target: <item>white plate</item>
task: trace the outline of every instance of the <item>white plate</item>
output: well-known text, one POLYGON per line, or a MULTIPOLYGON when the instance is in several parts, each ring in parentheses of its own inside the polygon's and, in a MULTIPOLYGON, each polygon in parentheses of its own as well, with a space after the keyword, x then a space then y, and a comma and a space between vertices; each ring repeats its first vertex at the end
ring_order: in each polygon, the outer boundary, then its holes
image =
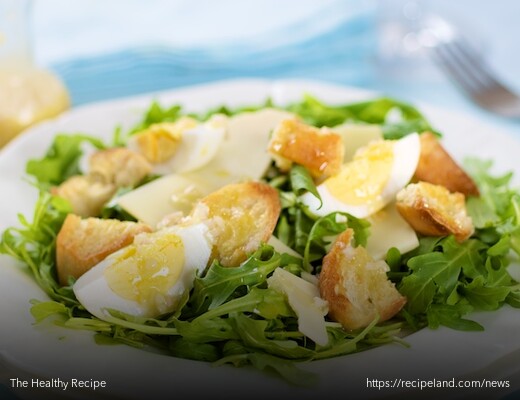
MULTIPOLYGON (((34 326, 29 311, 29 299, 46 297, 32 279, 10 258, 2 256, 0 260, 0 370, 4 370, 2 378, 28 377, 101 379, 107 381, 107 389, 74 393, 75 397, 120 397, 130 399, 151 398, 168 393, 176 397, 187 395, 198 397, 204 394, 219 398, 310 398, 329 393, 336 393, 355 398, 377 398, 402 393, 404 389, 366 389, 368 379, 448 379, 466 377, 493 379, 510 379, 511 388, 519 383, 513 377, 520 372, 520 314, 507 306, 497 312, 481 313, 471 316, 487 329, 483 332, 460 332, 442 328, 435 331, 425 329, 406 338, 411 348, 391 345, 348 356, 305 364, 300 367, 319 373, 319 385, 309 388, 294 387, 273 376, 264 374, 252 369, 227 366, 216 368, 204 363, 179 359, 125 346, 100 346, 95 344, 89 332, 68 330, 46 325, 34 326)), ((232 80, 133 98, 95 104, 75 109, 56 119, 34 127, 8 145, 0 155, 0 230, 17 223, 16 215, 20 212, 30 217, 36 197, 36 191, 23 181, 25 163, 28 158, 41 156, 57 132, 83 132, 108 138, 117 124, 127 127, 138 121, 153 98, 164 104, 182 103, 190 111, 200 111, 222 104, 233 106, 261 103, 270 95, 276 104, 299 100, 305 91, 331 103, 343 103, 374 97, 375 93, 307 81, 232 80)), ((460 160, 465 154, 495 159, 497 172, 514 169, 520 174, 516 158, 520 153, 520 144, 509 135, 472 118, 425 106, 420 106, 433 125, 445 134, 444 145, 460 160)), ((484 391, 487 398, 499 397, 508 391, 484 391)), ((443 393, 444 397, 471 393, 469 389, 443 393)), ((22 397, 32 397, 28 389, 16 391, 22 397)), ((55 398, 61 393, 70 397, 74 392, 53 392, 50 397, 55 398)), ((40 390, 32 395, 42 399, 45 393, 40 390)), ((441 395, 439 388, 432 396, 441 395)))

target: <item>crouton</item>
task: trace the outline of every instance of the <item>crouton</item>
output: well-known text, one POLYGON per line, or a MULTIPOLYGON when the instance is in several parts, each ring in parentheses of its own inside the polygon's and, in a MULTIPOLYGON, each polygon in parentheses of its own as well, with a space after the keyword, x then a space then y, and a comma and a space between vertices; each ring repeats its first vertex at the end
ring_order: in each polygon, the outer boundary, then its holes
POLYGON ((188 117, 183 117, 174 122, 166 122, 153 124, 144 130, 137 133, 131 138, 130 143, 140 153, 151 163, 161 163, 166 161, 174 155, 181 141, 183 131, 188 129, 195 128, 198 124, 195 119, 188 117))
POLYGON ((201 199, 188 217, 189 223, 206 222, 215 240, 213 255, 221 264, 227 267, 238 266, 242 262, 263 243, 269 240, 275 228, 280 212, 280 204, 278 192, 267 184, 249 181, 249 182, 229 184, 201 199))
POLYGON ((386 273, 390 269, 384 261, 374 261, 362 246, 353 247, 351 243, 353 235, 352 229, 348 229, 337 237, 330 250, 323 260, 323 264, 319 279, 320 296, 329 303, 329 316, 334 320, 340 323, 346 330, 352 330, 368 326, 378 316, 380 321, 384 321, 389 319, 399 312, 406 302, 406 298, 399 293, 392 282, 388 279, 386 273))
POLYGON ((68 214, 57 236, 56 245, 56 262, 59 281, 61 285, 67 285, 69 277, 78 278, 101 261, 110 254, 132 243, 135 236, 140 233, 153 231, 147 224, 133 222, 93 218, 83 219, 74 214, 68 214))
POLYGON ((51 189, 51 194, 64 198, 71 204, 72 212, 82 217, 91 217, 99 215, 105 203, 113 196, 117 189, 115 185, 94 180, 90 177, 77 175, 70 178, 58 186, 51 189))
POLYGON ((113 148, 96 152, 90 157, 89 164, 89 176, 101 182, 113 184, 117 187, 133 187, 142 180, 145 176, 151 172, 152 168, 146 159, 138 153, 126 148, 121 147, 119 148, 113 148))
POLYGON ((460 192, 467 196, 479 196, 479 190, 475 183, 471 178, 454 160, 442 146, 434 134, 430 132, 425 132, 420 135, 421 151, 419 162, 415 172, 415 177, 417 181, 423 181, 438 185, 445 186, 450 192, 460 192))
POLYGON ((151 167, 144 157, 126 148, 115 148, 96 152, 90 157, 90 171, 85 175, 79 175, 71 177, 57 187, 51 188, 51 194, 65 198, 71 203, 73 213, 83 217, 91 217, 98 216, 104 206, 116 192, 119 187, 134 186, 139 182, 151 171, 151 167))
POLYGON ((293 162, 302 165, 308 169, 311 175, 315 178, 324 178, 334 175, 339 172, 344 158, 344 149, 342 137, 332 131, 328 128, 317 128, 306 124, 296 119, 284 119, 274 130, 268 146, 268 150, 272 155, 279 168, 284 171, 289 169, 293 162))
POLYGON ((450 193, 444 186, 436 185, 424 182, 410 184, 399 192, 396 197, 397 201, 396 205, 399 212, 414 229, 417 232, 427 236, 445 236, 453 234, 458 241, 462 241, 471 236, 474 231, 474 227, 471 218, 467 215, 465 203, 465 196, 461 193, 450 193))

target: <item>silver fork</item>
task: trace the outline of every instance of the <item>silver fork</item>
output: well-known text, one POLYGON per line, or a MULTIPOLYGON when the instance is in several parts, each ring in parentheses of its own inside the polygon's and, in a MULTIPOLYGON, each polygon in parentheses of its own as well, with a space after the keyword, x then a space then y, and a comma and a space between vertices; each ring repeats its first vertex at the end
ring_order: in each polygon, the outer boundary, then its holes
POLYGON ((520 118, 520 97, 504 85, 470 43, 460 35, 454 35, 446 40, 439 40, 430 50, 434 60, 440 67, 462 90, 466 95, 483 108, 503 116, 511 118, 520 118))

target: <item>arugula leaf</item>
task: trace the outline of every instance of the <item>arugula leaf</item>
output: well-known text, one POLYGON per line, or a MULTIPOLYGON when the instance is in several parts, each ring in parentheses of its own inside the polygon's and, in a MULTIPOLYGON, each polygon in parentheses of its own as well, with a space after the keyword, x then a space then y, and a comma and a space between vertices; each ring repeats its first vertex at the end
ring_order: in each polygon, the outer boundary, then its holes
POLYGON ((290 180, 292 189, 296 196, 300 196, 306 192, 309 192, 315 196, 319 200, 321 209, 322 204, 322 200, 320 195, 314 183, 313 179, 310 174, 306 168, 300 165, 293 165, 290 171, 290 180))
POLYGON ((518 288, 515 290, 510 292, 508 296, 506 298, 506 303, 515 308, 520 308, 520 291, 518 288))
POLYGON ((471 306, 461 303, 457 305, 453 305, 435 304, 430 307, 427 313, 428 322, 430 329, 436 329, 441 325, 449 327, 453 329, 465 331, 483 331, 484 327, 476 322, 474 321, 462 318, 462 316, 467 314, 473 310, 471 306))
POLYGON ((399 272, 401 264, 402 264, 402 255, 400 251, 395 247, 393 247, 388 250, 386 255, 385 260, 389 267, 391 272, 399 272))
POLYGON ((61 227, 66 216, 71 210, 69 204, 62 199, 52 196, 47 192, 41 191, 36 204, 32 223, 23 216, 19 214, 20 228, 10 227, 3 232, 0 244, 0 253, 7 254, 27 265, 38 284, 52 299, 75 307, 78 303, 70 286, 61 287, 57 284, 55 262, 55 243, 57 234, 61 227))
POLYGON ((175 325, 179 334, 192 343, 205 343, 238 339, 239 337, 228 319, 220 318, 216 318, 210 319, 206 318, 206 319, 195 320, 191 322, 179 320, 175 320, 175 325))
POLYGON ((268 354, 256 352, 249 353, 232 354, 222 358, 212 365, 219 366, 228 363, 233 364, 238 367, 249 364, 260 370, 273 370, 281 375, 284 379, 293 384, 299 386, 314 386, 317 382, 317 376, 314 374, 296 367, 294 363, 282 358, 268 354))
POLYGON ((331 127, 342 123, 348 119, 354 119, 355 116, 353 112, 344 107, 336 106, 330 106, 323 103, 314 97, 306 93, 302 101, 291 104, 287 106, 287 110, 296 114, 303 118, 306 123, 319 127, 323 126, 327 126, 331 127))
MULTIPOLYGON (((457 288, 462 272, 469 278, 481 279, 485 270, 484 262, 479 252, 483 247, 482 243, 474 240, 469 240, 463 243, 457 243, 453 237, 448 237, 440 242, 443 252, 437 251, 413 257, 408 262, 408 267, 412 273, 401 280, 399 291, 408 298, 406 309, 412 314, 418 314, 427 312, 435 296, 441 296, 435 301, 445 303, 452 296, 457 288)), ((499 296, 501 302, 505 297, 499 296)), ((461 292, 468 293, 466 289, 461 292)))
POLYGON ((202 361, 215 362, 220 358, 220 353, 218 348, 214 345, 207 343, 195 343, 181 337, 172 339, 170 343, 170 349, 173 355, 182 358, 202 361))
POLYGON ((424 116, 414 107, 408 104, 389 98, 383 98, 343 105, 335 106, 327 105, 321 102, 317 99, 307 94, 302 101, 289 105, 287 109, 299 115, 308 123, 319 127, 324 126, 332 127, 348 121, 363 122, 382 125, 383 134, 386 139, 397 139, 414 132, 422 132, 428 130, 436 133, 424 116), (400 118, 396 121, 389 121, 388 117, 391 112, 397 112, 400 118))
POLYGON ((282 296, 274 290, 270 289, 261 289, 254 287, 246 295, 235 298, 205 312, 193 320, 192 323, 196 323, 210 319, 234 313, 242 312, 255 313, 266 316, 274 317, 280 315, 291 315, 292 311, 287 306, 284 296, 282 296), (261 305, 265 302, 266 306, 261 305))
POLYGON ((401 138, 407 135, 415 132, 419 133, 427 131, 431 131, 438 134, 438 133, 434 131, 426 120, 422 119, 413 119, 413 120, 397 122, 393 123, 386 123, 381 126, 383 134, 384 139, 391 140, 396 140, 401 138))
POLYGON ((44 157, 40 159, 33 159, 28 161, 26 167, 27 174, 35 176, 40 185, 58 185, 70 177, 80 173, 79 166, 79 160, 82 154, 81 146, 84 142, 88 142, 98 149, 103 149, 106 147, 102 141, 93 137, 81 134, 72 135, 59 134, 55 138, 49 149, 44 157))
POLYGON ((190 303, 197 316, 206 310, 214 309, 222 304, 240 287, 246 285, 254 285, 264 281, 271 272, 280 265, 281 255, 273 251, 272 247, 267 245, 263 245, 254 253, 241 265, 235 268, 229 268, 221 266, 218 262, 214 262, 210 267, 204 277, 196 277, 190 303))
POLYGON ((476 309, 483 310, 495 310, 499 308, 511 291, 511 288, 506 286, 489 286, 486 284, 486 280, 483 276, 479 276, 470 283, 462 288, 462 292, 471 305, 476 309))
POLYGON ((445 260, 441 253, 431 253, 416 257, 411 260, 412 264, 408 264, 412 271, 410 275, 403 278, 399 287, 399 292, 407 298, 406 310, 412 314, 420 314, 426 312, 432 302, 437 291, 437 288, 432 276, 427 275, 428 270, 434 270, 438 267, 442 267, 445 260), (414 265, 417 269, 417 271, 414 270, 414 265), (424 263, 424 267, 420 266, 424 263))
POLYGON ((231 108, 228 106, 223 105, 209 110, 206 112, 197 114, 195 113, 188 114, 191 116, 199 120, 204 121, 208 119, 215 114, 223 114, 228 116, 232 116, 244 112, 252 112, 260 110, 266 108, 279 108, 273 103, 271 98, 267 98, 264 103, 257 104, 231 108))
POLYGON ((472 279, 485 274, 484 259, 481 253, 488 246, 477 240, 473 239, 469 239, 461 243, 457 242, 454 237, 449 237, 444 239, 439 243, 442 248, 445 255, 452 263, 460 265, 465 276, 472 279))
POLYGON ((275 340, 266 338, 265 332, 269 323, 265 320, 256 320, 243 314, 235 314, 231 316, 233 322, 236 326, 236 330, 240 335, 242 341, 246 347, 250 347, 260 349, 270 354, 290 359, 295 359, 304 360, 309 359, 314 355, 313 351, 302 346, 299 346, 297 341, 293 340, 275 340))
POLYGON ((368 237, 368 230, 370 223, 366 220, 356 218, 349 214, 340 212, 335 212, 323 217, 318 218, 314 223, 308 234, 303 253, 304 257, 304 268, 309 272, 313 271, 311 263, 322 258, 327 252, 332 242, 338 234, 342 233, 348 228, 352 228, 354 232, 355 245, 365 245, 368 237))
MULTIPOLYGON (((359 346, 367 337, 379 321, 379 316, 377 316, 366 328, 352 332, 348 332, 340 328, 328 328, 329 338, 330 342, 329 345, 319 349, 314 356, 313 359, 317 360, 320 359, 324 359, 341 355, 354 353, 359 350, 359 346)), ((393 341, 392 339, 382 341, 386 343, 393 341)), ((384 336, 386 330, 382 330, 384 336)))
POLYGON ((163 108, 157 101, 153 101, 152 103, 146 112, 142 120, 132 127, 129 133, 131 135, 143 130, 147 128, 151 125, 156 123, 167 122, 175 122, 182 114, 182 107, 177 104, 167 108, 163 108))
POLYGON ((465 159, 465 167, 478 184, 481 196, 477 198, 470 198, 468 201, 468 213, 471 217, 477 230, 476 236, 489 243, 494 244, 499 240, 505 236, 509 237, 511 247, 516 253, 520 255, 520 194, 509 187, 512 176, 511 172, 498 176, 494 176, 490 172, 493 163, 489 160, 485 161, 472 158, 465 159))
POLYGON ((58 315, 65 316, 69 316, 69 309, 62 303, 54 301, 47 301, 45 302, 34 300, 31 301, 32 306, 30 312, 34 319, 36 324, 52 316, 58 315))

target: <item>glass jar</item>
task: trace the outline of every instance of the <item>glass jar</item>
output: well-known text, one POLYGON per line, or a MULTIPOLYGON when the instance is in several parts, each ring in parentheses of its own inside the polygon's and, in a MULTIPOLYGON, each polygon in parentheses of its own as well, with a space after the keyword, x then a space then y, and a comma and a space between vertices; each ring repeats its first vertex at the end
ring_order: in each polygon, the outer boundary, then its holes
POLYGON ((32 0, 0 0, 0 147, 2 147, 25 129, 39 121, 56 116, 68 108, 70 104, 69 96, 67 90, 61 81, 49 71, 35 65, 32 55, 31 26, 31 18, 32 0))

